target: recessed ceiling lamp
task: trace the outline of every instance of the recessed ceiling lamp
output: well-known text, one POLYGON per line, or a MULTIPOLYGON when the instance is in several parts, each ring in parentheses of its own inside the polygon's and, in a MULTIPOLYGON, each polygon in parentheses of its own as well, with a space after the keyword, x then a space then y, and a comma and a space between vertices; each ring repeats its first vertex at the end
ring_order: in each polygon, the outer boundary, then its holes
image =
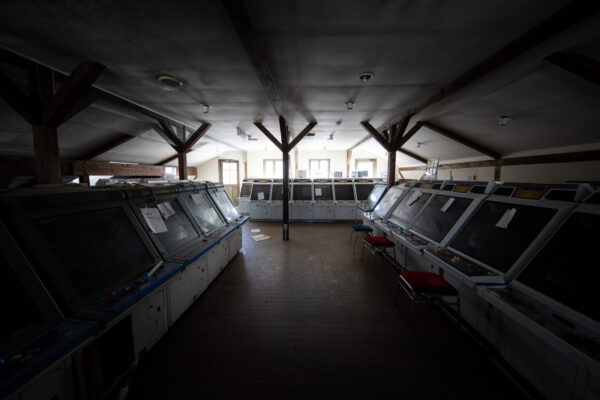
POLYGON ((349 100, 349 101, 345 103, 347 109, 350 110, 354 108, 355 102, 353 100, 349 100))
POLYGON ((179 88, 183 85, 183 81, 180 80, 172 76, 168 75, 159 75, 156 79, 160 82, 164 89, 169 90, 175 90, 179 88))
POLYGON ((201 108, 203 113, 205 113, 205 114, 209 112, 210 106, 207 104, 201 104, 201 108))
POLYGON ((498 125, 501 126, 506 126, 512 121, 512 117, 508 115, 502 115, 498 117, 498 125))
POLYGON ((360 74, 359 77, 358 77, 361 82, 366 82, 373 78, 374 74, 371 72, 364 72, 360 74))

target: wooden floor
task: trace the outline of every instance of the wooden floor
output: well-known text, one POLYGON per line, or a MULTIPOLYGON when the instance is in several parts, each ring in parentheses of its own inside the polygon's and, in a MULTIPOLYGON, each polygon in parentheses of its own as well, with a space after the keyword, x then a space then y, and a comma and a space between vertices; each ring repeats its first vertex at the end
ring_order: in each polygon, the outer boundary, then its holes
POLYGON ((524 396, 482 353, 472 341, 436 309, 427 305, 420 305, 414 336, 410 329, 409 307, 405 296, 400 296, 399 309, 394 304, 396 275, 390 266, 380 261, 373 270, 369 262, 361 263, 359 245, 354 255, 348 241, 351 224, 291 224, 290 241, 282 242, 281 223, 249 223, 244 226, 244 248, 201 297, 180 319, 142 361, 133 383, 130 399, 360 399, 515 399, 524 396), (250 229, 257 228, 273 238, 262 242, 252 242, 250 229))

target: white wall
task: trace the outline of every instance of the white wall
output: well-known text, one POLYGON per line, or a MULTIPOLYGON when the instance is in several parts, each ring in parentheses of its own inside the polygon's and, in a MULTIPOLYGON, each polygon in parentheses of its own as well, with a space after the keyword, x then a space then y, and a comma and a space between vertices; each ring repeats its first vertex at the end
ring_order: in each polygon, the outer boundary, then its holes
POLYGON ((220 154, 219 156, 197 165, 189 165, 196 167, 198 175, 196 179, 214 182, 219 182, 219 169, 218 160, 222 159, 235 160, 239 161, 239 174, 238 178, 240 183, 244 177, 244 163, 247 159, 247 155, 245 151, 230 151, 220 154))
POLYGON ((346 169, 347 165, 346 158, 347 153, 345 150, 333 151, 304 151, 298 150, 298 170, 305 170, 308 178, 310 173, 309 166, 309 160, 314 159, 330 159, 330 176, 335 171, 341 171, 344 176, 346 175, 346 169))

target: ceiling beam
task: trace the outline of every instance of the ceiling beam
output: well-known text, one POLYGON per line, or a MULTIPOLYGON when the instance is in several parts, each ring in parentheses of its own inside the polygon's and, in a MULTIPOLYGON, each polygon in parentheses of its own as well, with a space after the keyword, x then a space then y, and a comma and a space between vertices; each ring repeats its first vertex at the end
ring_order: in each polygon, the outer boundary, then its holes
POLYGON ((400 148, 406 143, 420 130, 423 125, 424 121, 419 121, 407 132, 402 136, 398 144, 398 148, 400 148))
POLYGON ((37 115, 31 102, 28 96, 24 94, 12 80, 7 77, 4 73, 0 71, 0 97, 15 111, 28 122, 32 125, 37 124, 37 115))
POLYGON ((313 121, 308 124, 294 139, 290 142, 288 148, 289 150, 294 149, 299 142, 308 134, 313 127, 317 125, 317 124, 318 123, 313 121))
POLYGON ((399 123, 395 125, 394 135, 391 141, 392 150, 398 150, 401 146, 402 140, 407 127, 409 122, 412 115, 406 117, 399 123))
POLYGON ((390 145, 385 139, 382 134, 379 133, 376 128, 375 128, 367 121, 362 121, 360 124, 373 138, 377 140, 377 141, 386 151, 390 151, 390 145))
POLYGON ((368 134, 362 138, 356 143, 347 150, 352 150, 356 148, 369 140, 373 138, 372 137, 370 134, 368 134))
POLYGON ((43 106, 43 125, 46 126, 56 127, 60 125, 73 109, 74 107, 82 98, 106 67, 98 62, 90 61, 85 61, 80 63, 52 97, 48 103, 43 106))
POLYGON ((267 61, 258 36, 255 30, 250 17, 244 0, 223 0, 222 2, 239 37, 258 76, 275 111, 278 116, 283 116, 283 111, 281 99, 271 70, 267 61))
POLYGON ((425 164, 427 164, 427 159, 423 157, 404 149, 400 148, 398 151, 404 154, 421 162, 425 164))
POLYGON ((172 147, 179 152, 180 152, 184 145, 182 141, 178 138, 167 120, 163 119, 158 119, 159 125, 156 130, 165 141, 172 147))
POLYGON ((95 161, 72 161, 71 163, 73 167, 73 175, 78 176, 102 175, 113 176, 137 176, 160 177, 164 177, 165 173, 164 167, 162 166, 139 164, 131 164, 115 163, 95 161))
POLYGON ((495 159, 501 159, 501 154, 462 136, 447 129, 439 126, 431 122, 424 121, 423 126, 439 134, 470 148, 488 156, 495 159))
POLYGON ((87 161, 97 157, 135 138, 137 136, 133 136, 125 134, 120 134, 116 139, 112 140, 93 150, 81 158, 82 161, 87 161))
POLYGON ((493 71, 509 62, 538 45, 551 38, 597 11, 600 7, 600 1, 575 0, 544 21, 515 39, 498 51, 435 92, 425 99, 404 113, 400 120, 406 116, 416 114, 433 104, 453 94, 493 71))
POLYGON ((191 151, 193 146, 200 140, 211 126, 211 124, 207 123, 202 123, 202 124, 192 135, 185 143, 183 147, 183 152, 187 152, 191 151))
POLYGON ((172 156, 162 160, 154 164, 159 166, 161 165, 165 165, 177 159, 178 159, 178 154, 180 153, 176 153, 176 154, 172 156))
POLYGON ((278 121, 279 119, 280 132, 281 142, 282 146, 286 153, 289 152, 289 147, 288 149, 290 135, 289 128, 287 124, 287 122, 284 117, 280 116, 279 115, 278 121))
POLYGON ((575 53, 554 53, 546 58, 546 60, 559 67, 572 73, 597 85, 600 85, 600 62, 583 54, 575 53))
POLYGON ((285 150, 282 144, 272 135, 270 131, 269 131, 259 122, 255 122, 254 124, 280 151, 285 152, 285 150))
MULTIPOLYGON (((497 160, 489 160, 466 162, 457 163, 441 164, 437 167, 441 169, 482 168, 489 167, 523 165, 540 164, 549 164, 573 162, 600 161, 600 150, 591 150, 589 151, 549 154, 529 156, 505 158, 497 160)), ((398 169, 401 171, 412 171, 423 170, 427 167, 402 167, 398 169)))
MULTIPOLYGON (((151 118, 154 120, 163 119, 178 127, 184 126, 191 131, 195 131, 197 127, 189 126, 178 120, 112 92, 94 85, 93 84, 90 90, 95 93, 98 97, 111 103, 123 107, 140 114, 151 118)), ((55 68, 51 68, 36 60, 14 52, 5 48, 0 45, 0 60, 28 71, 34 71, 38 65, 52 70, 55 78, 58 82, 62 82, 68 79, 69 75, 55 68)), ((212 141, 226 145, 237 150, 242 150, 241 148, 218 139, 209 135, 204 136, 212 141)))

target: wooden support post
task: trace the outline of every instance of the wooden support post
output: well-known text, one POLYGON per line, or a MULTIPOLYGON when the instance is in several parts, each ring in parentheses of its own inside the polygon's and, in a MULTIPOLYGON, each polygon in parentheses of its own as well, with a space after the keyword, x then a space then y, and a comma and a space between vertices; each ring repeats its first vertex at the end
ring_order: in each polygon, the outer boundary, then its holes
POLYGON ((283 152, 282 156, 283 166, 283 194, 282 198, 283 208, 283 240, 285 241, 289 240, 289 152, 283 152))
POLYGON ((352 153, 352 149, 349 149, 347 152, 347 172, 346 177, 350 177, 351 161, 352 153))
POLYGON ((394 185, 395 181, 396 159, 396 150, 388 152, 388 161, 387 182, 387 187, 388 189, 392 187, 394 185))
POLYGON ((494 168, 494 181, 500 181, 501 179, 501 165, 496 165, 494 168))
POLYGON ((79 183, 82 184, 87 184, 89 187, 90 183, 89 175, 80 175, 79 178, 79 183))
MULTIPOLYGON (((178 152, 178 162, 179 180, 187 180, 187 155, 185 150, 182 147, 178 152)), ((181 139, 182 143, 186 143, 186 134, 185 127, 183 126, 179 129, 181 129, 181 134, 182 138, 181 139)))
POLYGON ((57 133, 57 129, 52 127, 37 126, 33 126, 34 152, 35 156, 37 184, 59 184, 61 181, 61 174, 57 133))
POLYGON ((283 206, 283 240, 285 241, 289 240, 289 150, 290 152, 289 143, 289 134, 287 122, 281 115, 279 119, 281 137, 283 170, 283 194, 282 198, 283 206))

